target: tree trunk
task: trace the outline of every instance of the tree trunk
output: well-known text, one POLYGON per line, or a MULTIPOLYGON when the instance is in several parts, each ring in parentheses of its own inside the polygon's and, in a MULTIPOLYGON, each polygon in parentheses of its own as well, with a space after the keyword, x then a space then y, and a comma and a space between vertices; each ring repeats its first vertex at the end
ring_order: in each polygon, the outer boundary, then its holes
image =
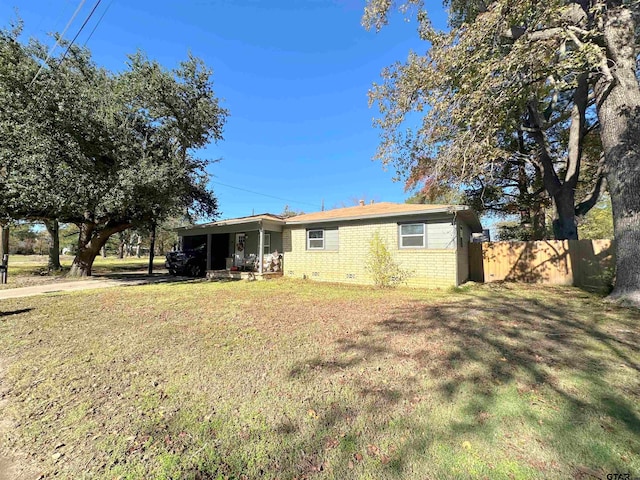
POLYGON ((578 240, 578 234, 575 213, 575 196, 574 191, 565 184, 561 190, 554 196, 554 200, 556 215, 553 221, 554 238, 557 240, 578 240))
POLYGON ((44 224, 50 237, 50 242, 48 254, 48 271, 52 270, 57 271, 61 270, 60 257, 59 227, 58 219, 52 220, 45 220, 44 224))
POLYGON ((119 260, 124 258, 125 241, 125 238, 124 233, 121 232, 119 236, 118 255, 119 260))
POLYGON ((634 41, 635 25, 629 7, 620 6, 607 9, 603 28, 610 71, 610 76, 603 74, 597 83, 595 89, 601 138, 604 150, 604 163, 606 177, 612 202, 616 251, 616 279, 614 289, 611 296, 615 298, 624 298, 640 305, 640 221, 640 87, 635 73, 636 63, 634 41))
POLYGON ((99 247, 98 249, 83 247, 79 246, 77 255, 74 259, 69 275, 73 277, 84 277, 91 276, 92 272, 92 266, 95 259, 99 252, 99 247))
POLYGON ((70 276, 81 277, 91 276, 93 263, 96 257, 111 235, 131 227, 131 224, 118 224, 108 225, 98 231, 97 225, 91 222, 86 222, 79 225, 80 231, 78 243, 78 252, 74 260, 69 274, 70 276))
MULTIPOLYGON (((554 239, 559 240, 574 240, 578 238, 575 211, 575 189, 580 167, 580 147, 583 112, 582 107, 575 106, 572 110, 571 132, 569 142, 569 152, 567 158, 567 171, 564 181, 560 180, 555 170, 554 163, 544 129, 544 122, 538 108, 538 103, 535 99, 529 102, 528 110, 530 126, 534 129, 529 133, 538 145, 538 159, 537 163, 541 173, 542 184, 552 199, 555 206, 555 217, 553 221, 554 239)), ((586 101, 584 80, 574 94, 576 104, 586 101)))
POLYGON ((152 225, 150 239, 149 263, 148 268, 148 273, 149 275, 153 274, 153 264, 155 252, 156 231, 156 227, 155 223, 152 225))

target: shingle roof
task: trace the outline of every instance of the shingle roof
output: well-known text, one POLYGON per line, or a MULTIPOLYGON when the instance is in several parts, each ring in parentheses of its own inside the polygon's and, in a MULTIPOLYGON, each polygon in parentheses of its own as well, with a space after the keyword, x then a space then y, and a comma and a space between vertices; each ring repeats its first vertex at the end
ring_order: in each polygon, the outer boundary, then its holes
POLYGON ((369 204, 299 215, 287 218, 277 215, 267 213, 245 217, 234 218, 188 227, 177 228, 176 231, 191 231, 211 227, 218 227, 232 225, 239 225, 266 220, 281 224, 302 225, 307 224, 391 217, 399 217, 426 214, 447 213, 460 215, 471 227, 473 232, 481 232, 482 228, 476 213, 467 206, 459 205, 435 204, 402 204, 386 202, 369 204))
POLYGON ((387 202, 376 203, 336 209, 300 215, 286 219, 286 223, 310 223, 318 221, 323 221, 353 219, 399 215, 407 215, 424 213, 453 211, 461 209, 466 209, 466 207, 456 205, 434 204, 402 204, 387 202))

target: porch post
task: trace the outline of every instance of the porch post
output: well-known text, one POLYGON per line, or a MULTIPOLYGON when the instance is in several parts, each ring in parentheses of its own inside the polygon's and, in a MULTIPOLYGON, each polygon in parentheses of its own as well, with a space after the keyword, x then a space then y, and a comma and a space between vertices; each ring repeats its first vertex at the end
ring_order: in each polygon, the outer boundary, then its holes
POLYGON ((263 226, 262 221, 260 221, 259 226, 259 250, 258 254, 259 264, 259 274, 263 274, 263 262, 264 240, 264 230, 263 226))
POLYGON ((212 238, 212 234, 207 234, 207 256, 206 267, 207 271, 209 271, 213 268, 211 268, 212 263, 211 252, 212 238))

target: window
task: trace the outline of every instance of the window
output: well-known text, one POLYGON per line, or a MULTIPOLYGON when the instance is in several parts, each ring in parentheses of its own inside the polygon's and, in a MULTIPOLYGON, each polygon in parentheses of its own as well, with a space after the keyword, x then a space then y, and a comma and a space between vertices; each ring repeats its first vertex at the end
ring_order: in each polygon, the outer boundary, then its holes
POLYGON ((313 250, 314 249, 324 249, 324 230, 307 230, 307 249, 313 250))
POLYGON ((266 233, 268 234, 264 234, 263 243, 263 255, 267 255, 271 253, 270 238, 270 234, 266 233))
POLYGON ((425 224, 405 224, 399 226, 400 232, 400 248, 424 248, 426 244, 425 239, 425 224))

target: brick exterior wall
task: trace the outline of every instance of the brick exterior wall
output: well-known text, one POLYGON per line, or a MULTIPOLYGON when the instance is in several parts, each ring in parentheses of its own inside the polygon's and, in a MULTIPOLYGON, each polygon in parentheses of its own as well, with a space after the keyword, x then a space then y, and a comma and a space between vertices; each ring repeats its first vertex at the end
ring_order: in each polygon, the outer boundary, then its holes
POLYGON ((377 230, 394 259, 404 269, 412 271, 412 275, 407 281, 407 285, 418 287, 448 287, 456 285, 457 260, 456 243, 454 239, 451 249, 428 249, 424 248, 402 249, 398 248, 398 222, 386 223, 382 222, 376 223, 359 223, 355 222, 339 225, 339 251, 315 251, 306 249, 306 226, 285 226, 283 233, 284 265, 284 275, 296 278, 307 278, 312 280, 362 284, 373 284, 371 276, 365 267, 369 252, 369 244, 372 236, 377 230))

